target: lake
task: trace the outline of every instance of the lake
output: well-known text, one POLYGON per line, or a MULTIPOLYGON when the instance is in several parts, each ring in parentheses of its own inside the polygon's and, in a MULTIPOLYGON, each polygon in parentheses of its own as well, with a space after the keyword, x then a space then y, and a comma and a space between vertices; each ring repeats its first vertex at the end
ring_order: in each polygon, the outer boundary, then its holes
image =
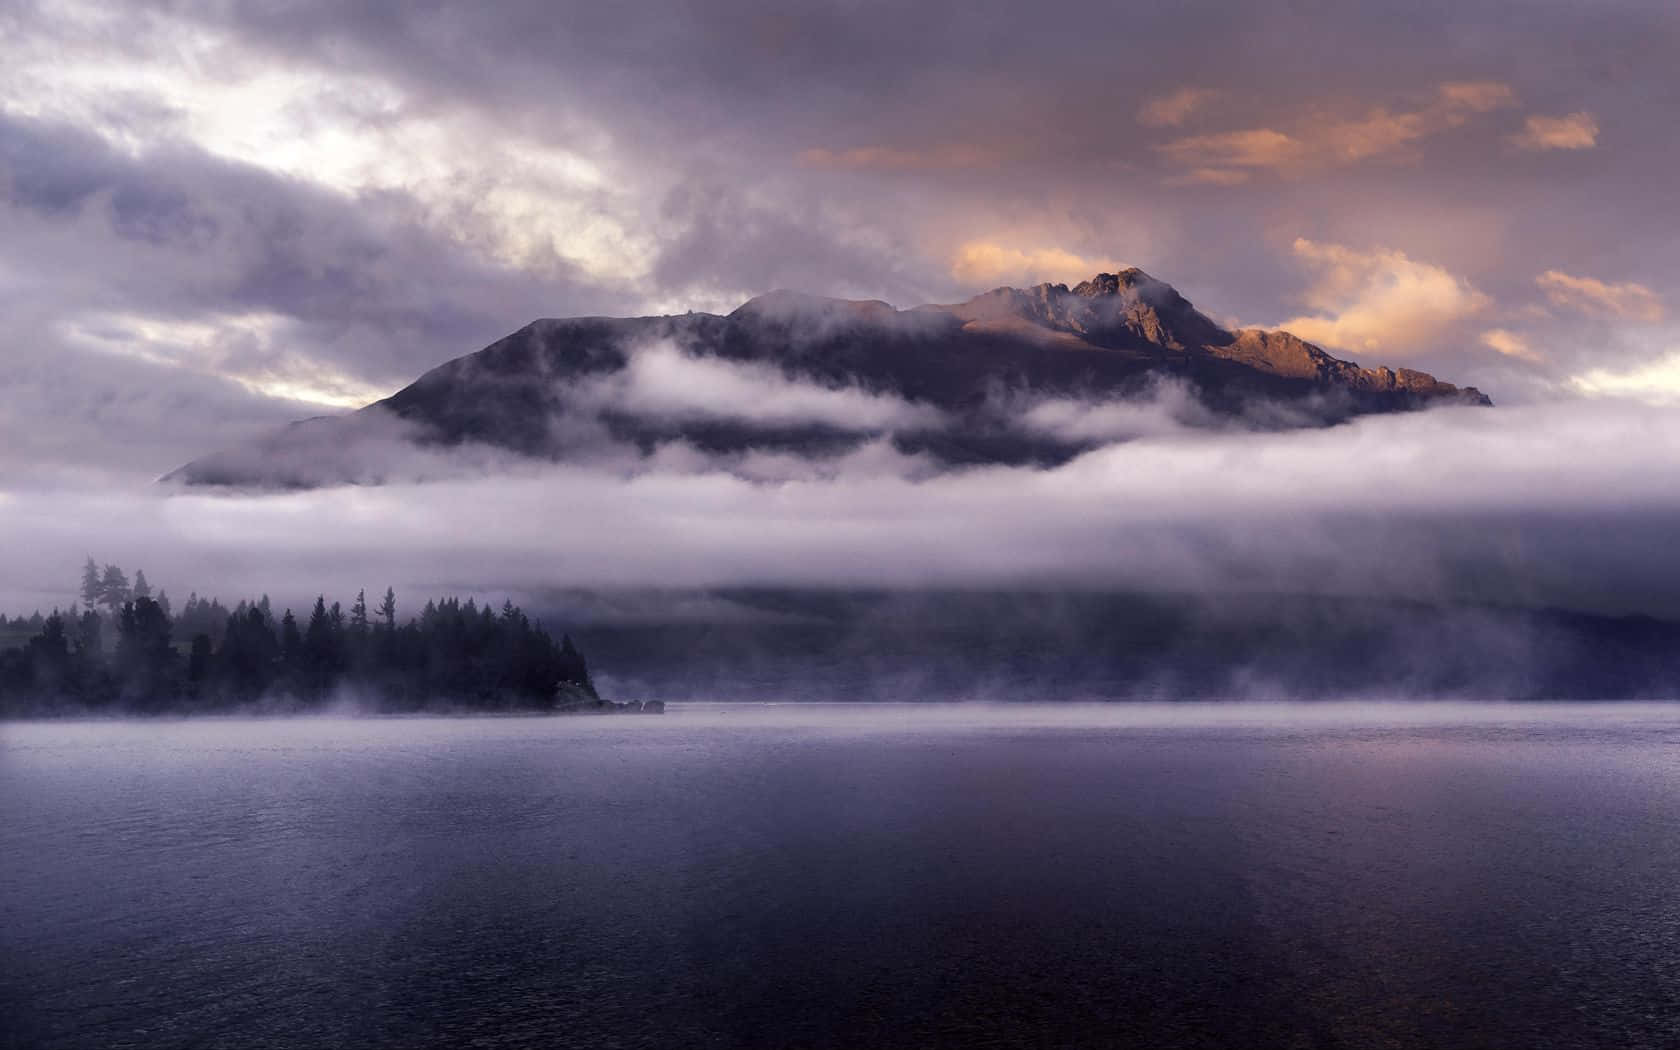
POLYGON ((1111 1047, 1670 1047, 1680 1045, 1680 707, 1669 705, 681 705, 660 717, 229 720, 0 724, 0 1047, 1111 1047))

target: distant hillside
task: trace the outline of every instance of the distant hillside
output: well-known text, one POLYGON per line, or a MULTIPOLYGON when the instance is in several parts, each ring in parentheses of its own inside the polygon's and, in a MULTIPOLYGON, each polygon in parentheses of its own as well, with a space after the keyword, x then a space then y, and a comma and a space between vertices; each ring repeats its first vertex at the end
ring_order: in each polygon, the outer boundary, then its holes
POLYGON ((963 303, 898 310, 883 302, 834 300, 779 290, 752 300, 730 314, 539 320, 486 348, 442 365, 390 397, 351 414, 303 421, 245 446, 218 452, 183 466, 163 479, 186 484, 269 487, 381 482, 401 475, 407 451, 472 450, 557 460, 589 459, 613 451, 645 454, 679 441, 706 456, 770 452, 817 458, 838 455, 879 439, 940 465, 1057 463, 1121 435, 1066 424, 1062 415, 1035 410, 1047 405, 1158 403, 1165 391, 1179 398, 1173 422, 1188 426, 1248 425, 1272 427, 1326 425, 1363 413, 1403 411, 1445 403, 1491 404, 1483 394, 1407 369, 1363 368, 1285 332, 1222 329, 1166 284, 1135 268, 1077 284, 996 289, 963 303))

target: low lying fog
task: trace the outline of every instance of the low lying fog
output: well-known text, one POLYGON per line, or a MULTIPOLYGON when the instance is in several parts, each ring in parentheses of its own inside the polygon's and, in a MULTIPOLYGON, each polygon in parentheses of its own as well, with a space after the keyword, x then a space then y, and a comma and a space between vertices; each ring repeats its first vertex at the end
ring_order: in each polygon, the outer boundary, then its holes
MULTIPOLYGON (((33 479, 0 491, 0 542, 9 552, 0 581, 0 607, 15 611, 69 603, 86 556, 138 568, 179 598, 191 590, 231 599, 264 591, 292 605, 319 591, 342 597, 395 585, 400 594, 522 594, 553 587, 673 588, 742 585, 1123 587, 1187 592, 1274 591, 1481 600, 1613 611, 1680 612, 1680 415, 1635 403, 1583 400, 1495 409, 1451 408, 1363 419, 1334 428, 1276 432, 1206 431, 1174 427, 1091 452, 1057 469, 991 468, 939 473, 881 441, 845 458, 815 465, 791 459, 723 463, 674 447, 632 466, 524 465, 500 476, 270 494, 230 493, 33 479)), ((1064 422, 1103 408, 1060 405, 1053 412, 1064 422)))

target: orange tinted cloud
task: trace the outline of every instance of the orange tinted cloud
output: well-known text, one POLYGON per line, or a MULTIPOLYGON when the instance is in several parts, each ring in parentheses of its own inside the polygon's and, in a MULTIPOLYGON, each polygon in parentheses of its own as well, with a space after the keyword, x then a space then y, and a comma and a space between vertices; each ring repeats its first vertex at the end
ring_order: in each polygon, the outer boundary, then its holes
MULTIPOLYGON (((1403 112, 1380 106, 1352 119, 1320 115, 1299 121, 1288 132, 1270 126, 1180 138, 1156 147, 1169 162, 1199 175, 1177 175, 1168 180, 1174 184, 1220 182, 1210 173, 1230 173, 1245 169, 1290 174, 1317 167, 1352 164, 1397 153, 1430 136, 1466 124, 1472 117, 1514 104, 1516 96, 1508 85, 1489 81, 1469 81, 1440 84, 1428 105, 1403 112)), ((1240 183, 1240 178, 1228 178, 1224 184, 1240 183)))
POLYGON ((1008 283, 1031 284, 1047 281, 1067 283, 1085 279, 1098 272, 1110 272, 1125 268, 1112 259, 1086 257, 1055 247, 1018 248, 983 240, 971 240, 960 246, 952 262, 951 274, 959 280, 978 285, 996 285, 1008 283))
POLYGON ((1503 355, 1529 361, 1538 361, 1542 358, 1528 343, 1523 337, 1506 329, 1496 328, 1483 333, 1481 339, 1483 344, 1503 355))
POLYGON ((1164 182, 1169 185, 1202 185, 1235 186, 1249 181, 1251 174, 1247 171, 1228 168, 1214 168, 1205 167, 1192 169, 1182 174, 1167 177, 1164 182))
POLYGON ((1187 137, 1162 145, 1159 149, 1170 161, 1185 167, 1209 170, 1232 167, 1280 170, 1298 166, 1307 158, 1308 146, 1292 136, 1271 128, 1256 128, 1245 130, 1187 137))
POLYGON ((1590 113, 1583 111, 1557 117, 1532 115, 1526 119, 1523 131, 1511 137, 1511 141, 1522 148, 1532 150, 1575 150, 1595 147, 1599 128, 1596 118, 1590 113))
POLYGON ((1493 81, 1444 82, 1438 89, 1438 97, 1448 108, 1478 113, 1487 112, 1515 104, 1516 98, 1514 91, 1506 84, 1493 81))
POLYGON ((1217 91, 1195 88, 1184 88, 1168 94, 1153 97, 1145 101, 1137 112, 1137 121, 1144 126, 1155 127, 1174 127, 1182 125, 1194 112, 1219 95, 1217 91))
POLYGON ((1536 278, 1536 282, 1553 305, 1571 309, 1594 316, 1649 322, 1660 321, 1665 315, 1665 309, 1658 295, 1648 287, 1634 282, 1609 283, 1588 277, 1573 276, 1557 270, 1548 270, 1536 278))
POLYGON ((808 167, 847 170, 890 171, 927 171, 995 167, 1004 157, 999 150, 970 145, 949 144, 925 149, 905 149, 881 146, 861 147, 842 150, 815 148, 805 150, 798 155, 799 164, 808 167))
POLYGON ((1315 343, 1338 349, 1401 352, 1435 350, 1453 325, 1484 310, 1491 301, 1464 280, 1438 266, 1412 259, 1398 250, 1359 251, 1345 246, 1298 239, 1292 244, 1294 255, 1316 271, 1316 278, 1303 299, 1316 313, 1285 321, 1278 326, 1315 343))

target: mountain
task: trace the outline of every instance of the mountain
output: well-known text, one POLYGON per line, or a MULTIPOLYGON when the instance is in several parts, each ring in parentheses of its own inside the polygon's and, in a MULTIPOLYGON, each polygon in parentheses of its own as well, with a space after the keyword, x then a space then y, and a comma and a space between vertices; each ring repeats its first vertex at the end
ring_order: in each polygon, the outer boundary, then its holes
POLYGON ((780 290, 759 296, 729 314, 539 320, 480 351, 449 361, 388 398, 347 415, 304 420, 252 443, 194 460, 163 479, 184 484, 283 487, 382 482, 415 470, 416 457, 491 465, 505 455, 574 461, 647 454, 678 442, 701 455, 728 458, 760 451, 823 459, 881 440, 940 465, 1059 463, 1097 445, 1161 426, 1324 426, 1364 413, 1410 410, 1445 403, 1491 404, 1484 395, 1409 369, 1360 368, 1286 332, 1222 328, 1167 284, 1136 268, 1078 283, 995 289, 962 303, 899 310, 883 302, 836 300, 780 290), (1093 408, 1137 407, 1121 420, 1093 421, 1093 408))

